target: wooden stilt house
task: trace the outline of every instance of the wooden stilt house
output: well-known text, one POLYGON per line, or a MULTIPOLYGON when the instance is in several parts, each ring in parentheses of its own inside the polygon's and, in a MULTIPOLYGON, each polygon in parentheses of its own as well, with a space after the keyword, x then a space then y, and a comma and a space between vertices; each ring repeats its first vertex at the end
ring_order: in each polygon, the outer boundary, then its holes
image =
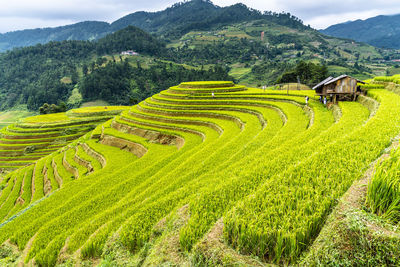
POLYGON ((340 99, 344 99, 349 98, 354 101, 361 92, 360 87, 356 84, 360 83, 365 84, 365 83, 357 79, 347 75, 342 75, 335 78, 329 77, 313 87, 317 95, 324 97, 330 97, 332 102, 336 103, 340 99))

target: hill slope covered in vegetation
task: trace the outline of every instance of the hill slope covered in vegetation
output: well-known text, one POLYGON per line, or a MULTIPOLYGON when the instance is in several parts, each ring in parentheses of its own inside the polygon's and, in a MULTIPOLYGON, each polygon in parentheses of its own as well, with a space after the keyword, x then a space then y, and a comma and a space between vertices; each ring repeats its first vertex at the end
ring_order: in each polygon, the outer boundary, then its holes
POLYGON ((152 68, 143 68, 134 60, 129 62, 120 56, 120 52, 127 50, 134 50, 144 56, 154 58, 167 57, 168 53, 163 42, 132 25, 126 28, 109 35, 95 42, 75 41, 51 42, 47 44, 17 49, 0 55, 0 109, 5 110, 25 103, 29 109, 37 111, 44 103, 57 104, 61 101, 68 103, 75 87, 77 92, 81 91, 83 95, 83 101, 87 101, 100 98, 114 104, 128 104, 132 101, 139 101, 184 79, 198 79, 203 80, 208 78, 221 79, 228 78, 225 70, 218 68, 212 68, 208 71, 195 70, 161 62, 152 62, 152 68), (81 81, 81 87, 77 88, 81 81), (109 55, 108 58, 102 55, 109 55))

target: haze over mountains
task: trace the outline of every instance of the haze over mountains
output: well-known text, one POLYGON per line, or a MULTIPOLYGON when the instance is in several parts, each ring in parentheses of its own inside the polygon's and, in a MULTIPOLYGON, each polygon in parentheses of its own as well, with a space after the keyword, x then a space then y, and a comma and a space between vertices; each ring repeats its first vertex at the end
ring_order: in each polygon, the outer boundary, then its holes
POLYGON ((339 24, 333 25, 321 31, 322 33, 337 37, 353 39, 354 40, 367 43, 378 47, 398 49, 400 48, 400 13, 399 15, 385 16, 384 15, 378 16, 364 20, 358 20, 339 24))

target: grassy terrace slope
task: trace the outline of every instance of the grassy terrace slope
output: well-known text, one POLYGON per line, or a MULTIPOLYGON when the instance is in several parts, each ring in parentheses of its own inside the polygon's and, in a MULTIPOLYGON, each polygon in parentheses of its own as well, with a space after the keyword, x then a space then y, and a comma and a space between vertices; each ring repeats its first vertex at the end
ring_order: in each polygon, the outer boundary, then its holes
POLYGON ((102 123, 119 113, 126 107, 119 107, 103 107, 74 109, 66 113, 62 113, 42 115, 27 118, 18 123, 9 126, 1 130, 0 147, 0 168, 4 170, 11 170, 20 168, 20 167, 32 164, 37 160, 59 149, 88 132, 94 129, 97 125, 102 123))
MULTIPOLYGON (((396 150, 391 153, 390 157, 387 157, 386 160, 380 161, 370 182, 368 188, 366 203, 372 212, 391 222, 395 225, 399 223, 400 219, 400 181, 398 173, 400 161, 400 149, 396 146, 396 150)), ((376 77, 370 81, 369 87, 389 87, 396 92, 400 92, 400 75, 396 75, 389 77, 376 77)))
POLYGON ((91 133, 29 166, 10 173, 1 186, 0 203, 0 241, 4 246, 13 248, 14 257, 5 258, 1 263, 22 262, 33 262, 41 266, 51 266, 62 263, 98 263, 97 258, 112 266, 158 265, 169 264, 230 265, 234 264, 259 265, 263 262, 295 263, 317 236, 331 210, 353 182, 361 176, 368 165, 377 158, 397 134, 400 123, 400 95, 381 89, 370 90, 370 97, 381 103, 376 113, 370 106, 355 102, 340 102, 339 107, 341 116, 336 116, 313 98, 313 91, 286 91, 250 89, 227 82, 196 82, 182 84, 153 96, 99 126, 91 133), (226 240, 221 250, 213 240, 226 240), (311 95, 308 107, 304 102, 304 95, 311 95))

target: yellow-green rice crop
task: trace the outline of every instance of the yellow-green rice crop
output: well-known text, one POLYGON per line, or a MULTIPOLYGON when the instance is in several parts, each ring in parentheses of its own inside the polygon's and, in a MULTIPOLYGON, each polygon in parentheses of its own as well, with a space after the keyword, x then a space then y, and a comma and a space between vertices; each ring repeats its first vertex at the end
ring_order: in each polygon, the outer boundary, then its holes
MULTIPOLYGON (((103 257, 108 242, 117 242, 134 254, 151 247, 148 243, 157 239, 154 229, 182 207, 188 207, 188 219, 180 229, 175 229, 179 234, 179 246, 188 253, 222 217, 224 224, 223 239, 244 254, 256 255, 263 259, 277 263, 295 263, 300 254, 307 249, 318 234, 332 208, 354 180, 360 177, 369 164, 380 155, 400 129, 400 96, 385 90, 369 90, 369 95, 380 103, 377 113, 373 113, 361 102, 339 102, 342 115, 336 122, 332 113, 314 98, 312 90, 290 91, 250 89, 227 82, 197 82, 184 84, 162 92, 130 108, 100 124, 92 133, 86 134, 62 149, 54 143, 36 153, 51 149, 60 149, 32 165, 9 174, 3 182, 0 197, 0 216, 4 222, 0 227, 0 243, 9 240, 21 250, 27 249, 26 263, 33 259, 38 265, 55 266, 62 250, 63 257, 80 258, 103 257), (138 157, 122 144, 136 145, 145 148, 147 152, 138 157), (29 185, 25 181, 36 187, 33 196, 29 196, 29 185), (21 205, 14 205, 19 196, 28 202, 21 205), (310 96, 310 101, 305 106, 305 96, 310 96), (113 140, 112 145, 106 145, 106 140, 113 140)), ((45 130, 33 127, 33 122, 15 125, 3 131, 10 136, 1 146, 11 148, 30 142, 29 135, 37 134, 37 145, 56 138, 64 127, 75 129, 79 124, 96 126, 99 118, 75 116, 74 119, 43 124, 45 130), (23 136, 14 142, 14 134, 23 136)))

